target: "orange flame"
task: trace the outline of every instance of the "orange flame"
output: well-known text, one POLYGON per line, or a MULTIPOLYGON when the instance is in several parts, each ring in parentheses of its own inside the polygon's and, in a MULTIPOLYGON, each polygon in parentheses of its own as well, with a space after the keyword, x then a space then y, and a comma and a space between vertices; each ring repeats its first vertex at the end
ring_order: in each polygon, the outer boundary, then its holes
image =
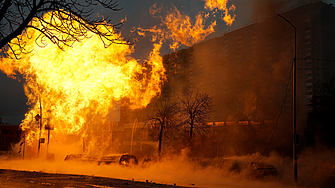
POLYGON ((155 26, 150 29, 146 29, 138 28, 137 34, 141 36, 145 36, 145 32, 149 32, 154 34, 152 40, 152 41, 161 40, 172 40, 172 44, 170 44, 170 49, 175 50, 182 44, 186 46, 191 46, 198 42, 203 40, 210 34, 214 32, 214 28, 216 25, 216 21, 213 21, 205 30, 205 18, 208 16, 202 15, 201 11, 196 17, 196 21, 193 25, 189 16, 182 14, 174 5, 172 8, 164 18, 161 16, 156 16, 156 14, 161 12, 162 7, 157 7, 156 3, 150 7, 150 12, 153 17, 157 17, 161 19, 162 23, 159 27, 155 26), (166 27, 166 30, 161 28, 166 27))
MULTIPOLYGON (((65 46, 63 51, 49 40, 43 40, 45 47, 39 48, 35 42, 40 33, 36 30, 28 28, 29 38, 25 35, 21 36, 23 41, 27 43, 26 47, 31 53, 25 54, 21 54, 20 60, 17 60, 1 57, 0 69, 9 76, 13 78, 19 73, 23 75, 26 80, 25 88, 25 92, 28 98, 28 102, 32 107, 26 116, 22 123, 23 129, 30 129, 32 133, 26 137, 32 142, 38 138, 38 123, 32 120, 32 116, 40 113, 39 99, 41 101, 43 124, 47 124, 54 125, 54 131, 67 134, 73 134, 84 133, 88 126, 92 126, 103 123, 114 103, 124 98, 129 98, 131 108, 141 108, 146 106, 154 96, 160 93, 160 86, 164 78, 164 69, 159 51, 162 43, 156 44, 147 61, 147 66, 150 66, 150 74, 145 73, 145 67, 141 66, 134 58, 130 57, 133 50, 130 46, 119 44, 112 44, 106 49, 98 36, 88 32, 87 37, 80 43, 74 43, 69 47, 65 46)), ((44 15, 44 19, 49 19, 51 12, 44 15)), ((40 27, 34 20, 32 23, 35 27, 40 27)), ((119 38, 121 36, 115 34, 109 37, 119 38)), ((61 33, 57 33, 61 37, 66 37, 61 33)))
POLYGON ((218 9, 222 11, 223 11, 222 19, 226 22, 227 25, 232 25, 232 24, 235 20, 236 15, 232 16, 229 13, 229 11, 235 11, 235 5, 232 5, 229 9, 226 4, 227 4, 228 0, 202 0, 205 1, 205 8, 210 10, 212 11, 217 8, 218 9))
POLYGON ((171 32, 169 36, 174 42, 173 43, 170 47, 172 49, 177 49, 179 46, 178 42, 179 42, 186 46, 191 46, 196 43, 203 40, 210 34, 214 32, 214 28, 216 25, 216 21, 212 22, 210 26, 209 25, 207 29, 204 29, 205 24, 204 23, 204 19, 200 12, 196 17, 196 20, 194 25, 191 24, 190 17, 186 15, 182 15, 174 6, 174 8, 171 13, 166 16, 164 21, 163 22, 171 32))
POLYGON ((207 36, 215 31, 214 28, 216 25, 216 20, 212 21, 210 25, 206 27, 205 23, 207 18, 211 15, 215 16, 218 11, 219 10, 223 11, 221 19, 225 21, 227 25, 231 25, 235 20, 236 15, 232 16, 228 13, 235 10, 235 6, 233 4, 229 9, 226 5, 229 0, 202 0, 205 1, 205 8, 210 10, 212 12, 204 14, 201 10, 196 16, 194 24, 191 22, 191 18, 189 16, 182 14, 174 5, 168 12, 166 16, 158 15, 162 12, 163 6, 157 6, 157 3, 151 6, 149 11, 152 16, 160 19, 162 23, 158 26, 155 26, 149 29, 138 28, 136 33, 140 36, 145 36, 145 33, 148 32, 152 33, 152 41, 161 40, 171 40, 170 49, 176 50, 181 46, 179 45, 191 46, 199 42, 204 40, 207 36))

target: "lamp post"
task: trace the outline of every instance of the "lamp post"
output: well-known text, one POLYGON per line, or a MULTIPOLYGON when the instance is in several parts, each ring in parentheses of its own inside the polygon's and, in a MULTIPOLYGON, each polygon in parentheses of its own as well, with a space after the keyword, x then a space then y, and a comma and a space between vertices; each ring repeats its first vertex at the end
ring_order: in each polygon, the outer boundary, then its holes
POLYGON ((295 43, 294 48, 294 52, 293 71, 293 167, 294 179, 294 183, 296 184, 298 183, 297 170, 297 160, 296 145, 298 141, 298 137, 296 133, 296 61, 297 43, 297 31, 295 26, 287 19, 281 15, 280 14, 276 14, 290 24, 294 29, 294 37, 295 43))
MULTIPOLYGON (((41 96, 40 94, 38 98, 39 100, 40 110, 40 114, 37 114, 35 117, 36 121, 39 121, 39 129, 40 129, 39 133, 38 146, 38 150, 37 157, 39 157, 40 150, 41 144, 41 140, 42 140, 41 138, 42 134, 41 136, 42 128, 42 107, 41 100, 41 96)), ((26 83, 31 82, 33 81, 26 81, 26 83)), ((43 142, 44 144, 44 141, 43 142)))

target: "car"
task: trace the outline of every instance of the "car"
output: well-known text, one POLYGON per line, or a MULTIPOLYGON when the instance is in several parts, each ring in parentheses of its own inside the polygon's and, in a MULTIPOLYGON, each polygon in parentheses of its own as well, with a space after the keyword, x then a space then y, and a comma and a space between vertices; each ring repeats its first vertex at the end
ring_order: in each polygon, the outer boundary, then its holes
POLYGON ((65 157, 64 161, 75 161, 89 163, 93 163, 97 161, 99 157, 96 155, 91 155, 75 154, 70 154, 65 157))
POLYGON ((83 155, 81 154, 70 154, 66 156, 64 160, 65 161, 77 161, 81 160, 81 159, 83 155))
POLYGON ((250 176, 257 179, 265 179, 277 176, 277 171, 274 167, 273 165, 264 163, 256 162, 252 162, 250 165, 250 176))
POLYGON ((133 165, 137 165, 138 163, 138 161, 135 155, 129 154, 115 154, 111 155, 103 156, 98 161, 98 165, 104 164, 108 165, 114 163, 114 164, 118 164, 126 166, 133 165))

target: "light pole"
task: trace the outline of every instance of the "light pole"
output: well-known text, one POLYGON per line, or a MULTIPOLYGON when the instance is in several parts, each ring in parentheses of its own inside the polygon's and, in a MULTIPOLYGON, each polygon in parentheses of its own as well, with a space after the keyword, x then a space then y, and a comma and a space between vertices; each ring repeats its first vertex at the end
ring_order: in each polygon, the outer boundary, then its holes
POLYGON ((26 142, 26 134, 24 130, 23 132, 24 136, 23 137, 23 141, 24 139, 23 144, 23 151, 22 156, 24 161, 25 156, 25 152, 26 142))
POLYGON ((294 179, 294 183, 296 184, 298 183, 297 170, 297 160, 296 145, 298 141, 298 137, 296 133, 296 61, 297 43, 297 32, 296 28, 291 22, 281 15, 280 14, 276 14, 279 16, 291 25, 294 29, 294 37, 295 43, 294 52, 293 71, 293 165, 294 179))
POLYGON ((42 124, 42 108, 41 101, 41 97, 39 97, 40 109, 40 117, 39 121, 40 125, 39 127, 40 127, 39 137, 38 146, 38 158, 39 156, 40 150, 41 138, 42 124))
POLYGON ((134 131, 136 131, 138 120, 137 118, 136 118, 133 125, 131 139, 131 143, 130 154, 132 154, 133 140, 134 131))
MULTIPOLYGON (((42 134, 41 136, 42 128, 42 107, 41 100, 41 96, 40 94, 38 98, 39 100, 40 110, 40 114, 37 114, 35 117, 36 121, 39 121, 39 129, 40 129, 39 133, 38 146, 38 150, 37 157, 39 157, 41 144, 41 140, 42 140, 41 138, 42 134)), ((26 81, 26 83, 31 82, 33 81, 26 81)), ((44 139, 43 142, 44 144, 44 139)))

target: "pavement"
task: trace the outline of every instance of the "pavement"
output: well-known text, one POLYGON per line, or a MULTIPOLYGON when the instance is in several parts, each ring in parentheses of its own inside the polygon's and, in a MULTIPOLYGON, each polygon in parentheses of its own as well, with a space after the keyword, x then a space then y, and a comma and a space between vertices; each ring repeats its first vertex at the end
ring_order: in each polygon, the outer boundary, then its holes
POLYGON ((145 182, 126 180, 117 179, 104 177, 81 175, 65 174, 51 173, 24 171, 13 170, 5 169, 0 169, 0 187, 3 188, 48 188, 52 187, 63 188, 126 188, 168 188, 177 187, 182 188, 179 186, 173 185, 161 184, 153 182, 145 182))

